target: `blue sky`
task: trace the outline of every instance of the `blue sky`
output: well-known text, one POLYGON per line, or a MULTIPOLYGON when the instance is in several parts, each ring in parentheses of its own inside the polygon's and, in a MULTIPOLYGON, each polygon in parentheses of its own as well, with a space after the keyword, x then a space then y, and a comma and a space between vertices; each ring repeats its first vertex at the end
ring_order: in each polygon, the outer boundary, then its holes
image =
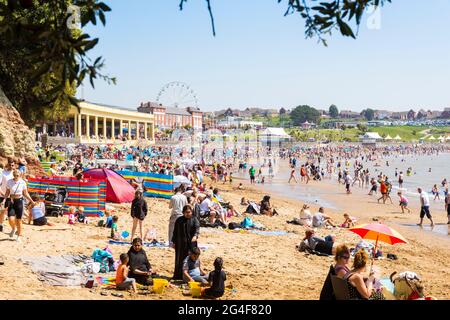
POLYGON ((217 110, 228 107, 237 108, 256 107, 291 108, 301 104, 307 104, 325 110, 333 103, 340 109, 361 110, 368 107, 398 111, 423 108, 440 109, 450 106, 450 0, 395 0, 381 10, 380 30, 370 30, 363 21, 357 40, 344 38, 337 33, 328 39, 329 47, 324 47, 314 39, 304 39, 304 21, 297 15, 284 16, 288 0, 280 4, 275 0, 211 0, 216 24, 216 37, 212 36, 209 16, 204 0, 188 0, 183 11, 178 10, 179 0, 112 0, 107 2, 113 10, 107 14, 106 28, 101 25, 87 27, 85 31, 101 40, 90 56, 95 57, 101 55, 107 60, 104 72, 117 77, 117 85, 109 85, 99 80, 93 90, 87 82, 77 95, 87 100, 134 109, 143 101, 155 101, 159 91, 167 82, 176 81, 187 82, 197 95, 200 109, 207 111, 217 110))

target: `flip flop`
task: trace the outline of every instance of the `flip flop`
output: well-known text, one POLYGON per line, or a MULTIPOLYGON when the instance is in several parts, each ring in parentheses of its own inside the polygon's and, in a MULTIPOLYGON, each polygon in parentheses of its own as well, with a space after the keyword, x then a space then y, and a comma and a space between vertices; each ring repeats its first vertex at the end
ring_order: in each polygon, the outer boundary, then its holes
POLYGON ((110 295, 117 297, 122 298, 125 296, 123 294, 119 293, 113 293, 110 295))

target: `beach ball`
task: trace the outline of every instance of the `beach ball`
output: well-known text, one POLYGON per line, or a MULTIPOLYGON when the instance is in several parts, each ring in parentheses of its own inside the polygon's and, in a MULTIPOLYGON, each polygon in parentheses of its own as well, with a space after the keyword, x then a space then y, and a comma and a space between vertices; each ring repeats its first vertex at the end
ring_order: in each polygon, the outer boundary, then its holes
POLYGON ((123 231, 121 235, 123 238, 127 238, 129 236, 129 232, 125 231, 123 231))

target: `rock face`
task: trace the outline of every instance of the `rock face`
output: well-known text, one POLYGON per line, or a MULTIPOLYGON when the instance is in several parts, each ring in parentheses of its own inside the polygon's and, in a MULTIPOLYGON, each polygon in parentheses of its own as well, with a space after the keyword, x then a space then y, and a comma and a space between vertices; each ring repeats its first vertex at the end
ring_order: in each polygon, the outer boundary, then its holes
POLYGON ((5 158, 10 157, 17 159, 22 157, 27 160, 29 172, 33 174, 37 174, 42 173, 35 151, 35 133, 27 126, 25 124, 17 110, 12 105, 8 98, 5 95, 1 87, 0 88, 0 161, 5 163, 5 158))

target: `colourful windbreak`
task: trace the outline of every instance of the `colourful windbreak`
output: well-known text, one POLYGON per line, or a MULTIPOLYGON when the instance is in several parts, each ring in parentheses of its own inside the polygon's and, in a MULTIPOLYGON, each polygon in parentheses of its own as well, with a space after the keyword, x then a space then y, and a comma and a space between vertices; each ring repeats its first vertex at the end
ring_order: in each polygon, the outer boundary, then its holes
POLYGON ((51 192, 59 188, 66 188, 67 192, 67 197, 64 203, 64 211, 66 215, 70 206, 80 207, 79 206, 84 207, 84 212, 86 216, 103 216, 106 208, 106 181, 99 181, 81 182, 74 178, 70 177, 54 177, 50 178, 28 178, 28 189, 30 193, 37 193, 43 197, 47 192, 51 192))
POLYGON ((122 175, 125 179, 130 181, 134 179, 137 182, 143 181, 143 184, 146 190, 144 196, 150 197, 169 198, 173 195, 173 175, 168 175, 146 172, 124 171, 115 171, 119 174, 122 175))

